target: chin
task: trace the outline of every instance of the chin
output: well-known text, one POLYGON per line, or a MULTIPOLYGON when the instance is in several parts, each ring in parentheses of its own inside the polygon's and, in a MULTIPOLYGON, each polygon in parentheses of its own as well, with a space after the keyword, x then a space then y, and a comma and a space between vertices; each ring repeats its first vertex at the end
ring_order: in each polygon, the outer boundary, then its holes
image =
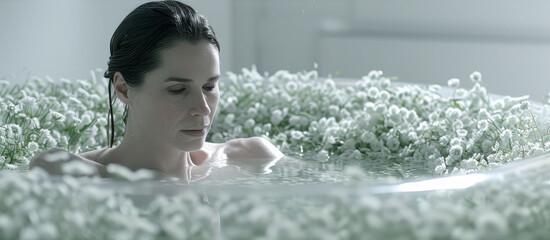
POLYGON ((204 146, 205 140, 206 139, 202 139, 200 140, 194 141, 186 143, 187 144, 181 145, 180 144, 179 149, 186 152, 190 152, 199 150, 204 146))

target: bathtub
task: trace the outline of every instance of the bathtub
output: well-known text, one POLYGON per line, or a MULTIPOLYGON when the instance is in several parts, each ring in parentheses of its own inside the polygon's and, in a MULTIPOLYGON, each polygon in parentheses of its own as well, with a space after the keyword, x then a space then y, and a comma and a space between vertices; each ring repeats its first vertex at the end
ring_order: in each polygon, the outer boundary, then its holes
MULTIPOLYGON (((287 156, 254 173, 234 166, 213 167, 207 177, 193 181, 169 180, 153 180, 120 170, 120 178, 102 179, 95 177, 50 176, 39 169, 15 171, 0 171, 0 238, 5 239, 408 239, 544 239, 550 234, 550 153, 541 154, 481 171, 474 171, 436 176, 432 173, 400 165, 384 159, 360 159, 355 161, 335 158, 319 159, 318 154, 305 151, 287 156)), ((539 115, 545 114, 541 104, 532 103, 533 111, 539 115)), ((451 95, 453 91, 448 88, 441 88, 441 95, 451 95)), ((493 94, 492 99, 501 98, 493 94)))

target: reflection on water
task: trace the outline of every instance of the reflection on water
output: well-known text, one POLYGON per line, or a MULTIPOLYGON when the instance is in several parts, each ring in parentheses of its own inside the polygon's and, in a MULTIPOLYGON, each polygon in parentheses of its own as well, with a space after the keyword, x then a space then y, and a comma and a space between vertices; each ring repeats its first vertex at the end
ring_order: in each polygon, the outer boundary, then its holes
POLYGON ((421 164, 407 163, 399 162, 393 159, 362 159, 358 160, 344 159, 333 157, 326 161, 319 161, 314 154, 306 154, 295 157, 286 156, 282 158, 269 161, 262 159, 245 159, 212 168, 208 176, 203 176, 199 179, 192 181, 196 184, 233 185, 243 185, 272 184, 294 185, 318 183, 343 183, 352 181, 357 179, 374 183, 385 183, 416 178, 434 176, 421 164))

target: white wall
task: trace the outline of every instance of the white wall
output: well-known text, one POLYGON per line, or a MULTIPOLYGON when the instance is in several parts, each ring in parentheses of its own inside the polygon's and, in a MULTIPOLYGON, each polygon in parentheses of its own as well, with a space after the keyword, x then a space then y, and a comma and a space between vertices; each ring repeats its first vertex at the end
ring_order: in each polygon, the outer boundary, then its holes
POLYGON ((529 95, 539 102, 550 90, 550 1, 544 0, 519 1, 515 0, 346 0, 335 1, 329 0, 257 1, 253 0, 240 0, 234 12, 235 22, 242 28, 234 38, 234 43, 244 43, 239 47, 239 55, 234 55, 234 66, 246 66, 255 62, 260 71, 275 71, 282 68, 297 71, 312 68, 314 62, 318 63, 320 76, 338 73, 338 77, 357 78, 374 69, 384 71, 387 76, 399 76, 399 81, 444 84, 451 78, 460 78, 466 87, 472 86, 468 76, 474 71, 480 71, 488 90, 493 93, 517 96, 529 95))
MULTIPOLYGON (((66 0, 30 0, 26 1, 12 0, 0 0, 0 77, 15 74, 22 80, 29 74, 42 77, 48 75, 55 79, 64 78, 75 79, 90 78, 90 70, 98 68, 106 69, 109 55, 109 45, 111 36, 118 25, 129 12, 145 1, 141 0, 123 0, 119 1, 103 0, 84 0, 80 1, 66 0)), ((206 17, 214 27, 221 44, 221 65, 222 71, 229 71, 231 60, 231 14, 229 0, 196 0, 187 2, 206 17)))
MULTIPOLYGON (((532 99, 540 101, 550 90, 550 0, 414 0, 195 0, 186 2, 208 17, 216 31, 222 46, 221 62, 223 71, 238 71, 255 63, 259 70, 273 72, 280 69, 296 71, 313 69, 314 63, 318 63, 320 76, 338 73, 338 77, 357 78, 374 69, 383 70, 386 75, 399 77, 400 81, 445 84, 449 78, 459 78, 469 87, 468 75, 474 71, 480 71, 490 92, 514 96, 531 95, 532 99)), ((123 17, 144 0, 47 0, 0 0, 0 77, 13 73, 23 77, 28 70, 32 75, 73 78, 88 78, 90 69, 106 67, 110 36, 123 17)))

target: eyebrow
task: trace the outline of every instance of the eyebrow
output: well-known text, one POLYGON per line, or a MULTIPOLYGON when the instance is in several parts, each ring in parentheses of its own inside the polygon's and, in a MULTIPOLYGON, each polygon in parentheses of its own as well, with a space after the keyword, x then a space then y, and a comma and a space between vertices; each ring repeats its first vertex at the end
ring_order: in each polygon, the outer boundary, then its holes
MULTIPOLYGON (((171 77, 163 81, 165 82, 169 82, 173 81, 180 82, 193 82, 193 80, 192 79, 184 78, 171 77)), ((207 81, 210 82, 218 80, 220 78, 219 74, 208 79, 207 81)))

